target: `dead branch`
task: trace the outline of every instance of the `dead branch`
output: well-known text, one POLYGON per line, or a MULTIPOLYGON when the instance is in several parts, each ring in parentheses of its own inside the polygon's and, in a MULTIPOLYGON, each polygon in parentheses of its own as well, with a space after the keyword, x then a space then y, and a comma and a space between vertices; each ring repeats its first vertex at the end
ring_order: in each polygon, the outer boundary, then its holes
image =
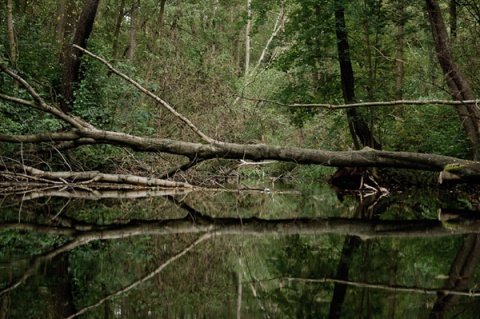
MULTIPOLYGON (((68 123, 74 127, 79 129, 84 127, 84 121, 80 122, 64 113, 59 109, 48 105, 42 97, 36 91, 29 83, 16 73, 8 68, 5 62, 0 58, 0 68, 3 72, 22 85, 28 92, 33 98, 37 102, 30 102, 20 99, 3 95, 2 94, 2 98, 6 97, 6 99, 14 102, 30 106, 43 111, 47 113, 51 114, 60 119, 68 123)), ((90 130, 93 126, 89 125, 88 127, 90 130)))
MULTIPOLYGON (((257 161, 268 160, 290 161, 300 164, 314 164, 338 167, 386 167, 416 169, 441 172, 445 169, 449 174, 443 173, 439 182, 448 181, 480 183, 480 162, 468 161, 440 155, 402 152, 391 152, 366 149, 359 151, 349 151, 337 152, 309 149, 280 147, 259 144, 253 145, 246 145, 217 141, 205 135, 186 118, 157 96, 147 90, 124 74, 112 67, 108 62, 84 49, 78 48, 89 55, 102 62, 111 70, 163 105, 176 116, 183 121, 203 139, 207 144, 185 142, 168 139, 146 138, 119 132, 99 130, 80 119, 65 114, 58 109, 50 106, 42 99, 28 83, 15 73, 7 68, 5 63, 0 60, 0 69, 7 74, 24 85, 37 102, 32 102, 6 97, 10 101, 15 102, 47 112, 71 124, 74 128, 71 132, 27 135, 12 135, 0 134, 0 142, 19 143, 31 143, 54 142, 54 146, 57 150, 91 144, 107 144, 130 148, 140 152, 163 152, 171 154, 180 155, 199 161, 216 158, 251 160, 257 161)), ((334 106, 340 108, 356 106, 391 105, 410 103, 415 104, 427 104, 434 101, 394 101, 384 102, 360 103, 334 106)), ((124 181, 150 186, 150 181, 146 179, 137 179, 133 177, 101 175, 102 180, 119 182, 124 181)), ((436 103, 450 104, 465 103, 457 101, 436 101, 436 103)), ((164 186, 163 182, 153 182, 152 186, 164 186)), ((332 108, 331 104, 325 104, 324 107, 332 108)))
POLYGON ((76 45, 72 45, 76 48, 82 51, 88 55, 96 59, 106 65, 108 69, 122 78, 128 82, 132 84, 142 92, 152 98, 159 103, 175 116, 186 124, 199 136, 205 141, 212 144, 218 142, 214 139, 206 135, 201 131, 187 118, 178 112, 171 106, 165 101, 142 86, 137 82, 115 68, 106 60, 94 54, 83 48, 76 45))
POLYGON ((480 104, 480 100, 466 100, 462 101, 446 100, 398 100, 390 101, 368 102, 364 102, 348 104, 335 104, 329 103, 307 104, 300 103, 288 104, 273 100, 265 99, 251 98, 243 96, 240 98, 251 101, 271 103, 276 105, 288 107, 301 107, 322 108, 331 110, 352 108, 363 107, 378 107, 404 105, 463 105, 474 104, 478 106, 480 104))
POLYGON ((9 179, 14 181, 17 176, 22 179, 33 180, 37 182, 43 182, 53 184, 57 184, 62 187, 66 186, 70 188, 81 187, 87 184, 98 183, 115 183, 146 187, 190 188, 194 186, 184 182, 178 182, 155 178, 154 178, 123 174, 106 174, 95 171, 85 172, 72 172, 68 171, 60 172, 48 172, 24 165, 16 165, 5 172, 0 171, 0 177, 8 175, 9 179), (17 173, 18 171, 22 173, 17 173))
POLYGON ((131 189, 125 188, 127 187, 112 184, 102 185, 94 185, 89 188, 83 187, 81 186, 73 190, 69 189, 63 190, 59 190, 59 186, 44 188, 40 188, 38 184, 29 188, 21 187, 25 184, 23 184, 17 189, 13 183, 8 183, 8 189, 2 189, 2 185, 0 182, 0 195, 7 196, 20 196, 19 200, 24 201, 45 197, 58 197, 76 199, 81 199, 96 200, 108 198, 116 198, 129 199, 149 197, 154 197, 178 195, 184 195, 192 191, 192 189, 182 189, 178 188, 166 189, 138 189, 138 187, 131 189), (106 189, 101 189, 105 187, 106 189))

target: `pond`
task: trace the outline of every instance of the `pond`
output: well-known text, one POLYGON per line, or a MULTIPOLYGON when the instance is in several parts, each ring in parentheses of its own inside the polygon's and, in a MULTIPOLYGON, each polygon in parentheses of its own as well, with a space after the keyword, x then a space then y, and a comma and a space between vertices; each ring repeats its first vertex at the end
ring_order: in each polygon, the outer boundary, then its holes
POLYGON ((392 190, 388 196, 335 191, 326 183, 299 182, 290 185, 251 182, 215 190, 112 190, 108 191, 74 190, 31 192, 3 197, 1 202, 0 251, 0 318, 360 318, 434 318, 438 317, 475 318, 480 310, 478 295, 480 244, 480 230, 476 214, 479 195, 449 188, 392 190))

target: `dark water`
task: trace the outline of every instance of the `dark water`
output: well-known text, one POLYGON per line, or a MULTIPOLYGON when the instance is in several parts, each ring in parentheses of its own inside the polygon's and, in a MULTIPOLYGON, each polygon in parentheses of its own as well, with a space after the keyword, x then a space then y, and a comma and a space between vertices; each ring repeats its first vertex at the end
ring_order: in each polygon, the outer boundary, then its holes
POLYGON ((31 192, 3 198, 1 202, 0 249, 0 318, 67 318, 78 314, 79 318, 435 318, 478 318, 480 303, 476 293, 479 288, 480 229, 477 220, 479 194, 445 189, 426 189, 392 190, 388 196, 352 192, 339 194, 324 183, 300 183, 289 185, 250 184, 255 190, 246 191, 134 192, 130 191, 102 193, 89 190, 66 190, 62 192, 31 192))

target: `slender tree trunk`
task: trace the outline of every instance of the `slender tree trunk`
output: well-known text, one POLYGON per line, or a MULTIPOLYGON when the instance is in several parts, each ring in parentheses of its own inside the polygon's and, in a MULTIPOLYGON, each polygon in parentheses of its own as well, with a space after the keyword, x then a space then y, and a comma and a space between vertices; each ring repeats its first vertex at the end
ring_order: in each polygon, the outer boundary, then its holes
MULTIPOLYGON (((212 20, 211 24, 212 32, 215 32, 215 30, 217 26, 216 17, 218 6, 218 0, 213 0, 212 7, 212 20)), ((217 48, 216 47, 216 40, 217 39, 213 38, 211 50, 211 57, 213 58, 215 54, 217 48)))
MULTIPOLYGON (((12 68, 16 69, 17 57, 17 49, 16 45, 14 28, 13 23, 13 0, 7 0, 7 29, 9 41, 10 64, 12 68)), ((18 81, 13 81, 14 85, 18 90, 19 85, 18 81)))
POLYGON ((133 3, 131 7, 130 14, 130 24, 129 43, 129 47, 127 55, 128 60, 133 60, 134 58, 136 46, 136 26, 135 28, 136 22, 136 17, 137 3, 133 3))
POLYGON ((65 1, 63 0, 59 0, 57 4, 56 18, 54 32, 54 38, 57 43, 61 43, 61 42, 63 38, 63 31, 65 27, 65 9, 66 11, 65 5, 65 1))
MULTIPOLYGON (((79 81, 80 59, 82 52, 70 46, 65 49, 66 54, 64 56, 62 70, 62 83, 60 105, 61 110, 65 113, 69 113, 71 111, 74 98, 74 85, 79 81)), ((76 29, 72 43, 81 47, 84 48, 93 28, 94 21, 98 6, 100 0, 87 0, 84 4, 81 15, 76 25, 76 29)))
MULTIPOLYGON (((463 74, 455 63, 451 51, 447 32, 438 2, 435 0, 426 0, 426 3, 434 41, 435 45, 436 54, 445 77, 446 82, 450 90, 450 93, 455 100, 471 100, 475 99, 475 95, 467 77, 463 74)), ((480 110, 473 104, 457 105, 457 111, 459 115, 465 131, 471 143, 473 154, 473 158, 476 160, 480 158, 480 110)))
MULTIPOLYGON (((389 294, 388 299, 388 319, 394 319, 395 317, 396 292, 394 291, 393 291, 389 294)), ((390 271, 389 286, 393 287, 396 283, 397 264, 396 260, 392 266, 391 265, 390 271)))
POLYGON ((17 54, 15 36, 14 28, 13 23, 13 0, 7 0, 7 26, 9 42, 10 64, 12 68, 16 68, 17 54))
POLYGON ((258 60, 250 74, 253 74, 260 66, 265 57, 271 43, 276 36, 279 31, 280 31, 285 19, 284 9, 282 6, 279 12, 272 32, 264 47, 260 56, 258 60))
POLYGON ((457 1, 459 0, 450 0, 449 6, 450 22, 450 33, 451 41, 453 41, 456 39, 457 35, 457 1))
POLYGON ((245 42, 246 40, 245 47, 245 76, 248 76, 250 61, 250 42, 251 22, 252 17, 251 6, 251 0, 247 0, 247 18, 246 35, 245 42))
POLYGON ((161 0, 160 5, 160 11, 158 20, 159 24, 159 26, 158 30, 160 38, 162 38, 164 33, 164 28, 165 20, 164 22, 165 12, 165 6, 166 0, 161 0))
POLYGON ((398 6, 399 16, 397 30, 397 41, 396 64, 397 75, 396 82, 396 100, 403 100, 403 87, 404 65, 404 55, 403 57, 404 49, 404 32, 405 20, 404 22, 405 16, 405 7, 404 0, 398 0, 398 6))
POLYGON ((366 60, 367 58, 367 74, 368 78, 366 88, 367 94, 367 98, 372 101, 374 93, 374 71, 372 59, 372 48, 370 36, 370 28, 369 21, 365 21, 363 25, 365 36, 366 60))
POLYGON ((236 317, 237 319, 241 319, 242 300, 242 298, 243 292, 242 294, 243 289, 242 276, 240 272, 238 272, 237 277, 237 302, 236 317))
POLYGON ((117 57, 118 51, 119 36, 120 34, 121 26, 124 16, 125 4, 125 0, 121 0, 120 3, 117 17, 114 30, 113 37, 112 55, 114 59, 117 57))
MULTIPOLYGON (((354 80, 354 73, 350 58, 350 51, 346 27, 344 9, 342 0, 335 0, 335 27, 337 40, 338 56, 339 59, 342 87, 345 103, 351 103, 355 101, 355 94, 354 89, 355 85, 354 80)), ((377 149, 381 149, 381 145, 374 138, 366 122, 358 113, 356 109, 352 108, 347 110, 347 117, 349 124, 349 126, 356 149, 360 149, 360 145, 357 140, 357 136, 363 146, 369 146, 377 149)))

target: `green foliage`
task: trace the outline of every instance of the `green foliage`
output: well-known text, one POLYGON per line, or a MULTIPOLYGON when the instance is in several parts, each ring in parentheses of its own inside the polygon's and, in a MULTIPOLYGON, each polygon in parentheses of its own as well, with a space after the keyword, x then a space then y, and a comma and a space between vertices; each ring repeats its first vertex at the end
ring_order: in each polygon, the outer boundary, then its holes
MULTIPOLYGON (((273 100, 284 104, 303 103, 343 103, 339 71, 334 12, 337 1, 318 0, 298 1, 252 1, 250 68, 253 73, 244 77, 245 52, 246 2, 235 0, 213 3, 207 0, 165 3, 163 27, 160 21, 160 6, 158 1, 145 1, 138 7, 136 25, 130 25, 130 2, 120 9, 121 1, 107 0, 100 5, 93 32, 87 44, 89 50, 107 59, 114 66, 180 111, 207 134, 226 141, 263 143, 337 150, 352 149, 352 144, 344 112, 340 111, 330 112, 316 108, 284 107, 264 100, 273 100), (287 18, 267 48, 278 14, 282 9, 287 18), (126 58, 132 29, 135 40, 135 54, 132 60, 126 58), (255 67, 262 53, 265 59, 255 67), (237 94, 248 99, 236 100, 237 94)), ((408 99, 445 98, 446 86, 434 53, 431 33, 421 5, 411 0, 388 2, 369 0, 365 1, 343 1, 355 80, 356 97, 358 101, 392 100, 397 97, 397 51, 400 38, 404 39, 403 97, 408 99), (405 26, 403 35, 398 34, 400 25, 405 26)), ((81 79, 75 88, 74 114, 100 128, 153 137, 167 137, 196 141, 197 137, 157 103, 112 73, 102 64, 85 55, 81 61, 81 79)), ((393 107, 359 110, 386 149, 427 152, 470 158, 469 145, 455 111, 447 106, 409 106, 400 111, 393 107)), ((57 102, 62 75, 61 57, 69 40, 56 33, 55 15, 58 3, 46 2, 44 6, 25 2, 14 5, 15 30, 19 55, 16 68, 35 88, 46 101, 54 106, 57 102)), ((4 101, 0 103, 0 132, 8 134, 25 134, 55 132, 67 126, 51 116, 4 101)), ((478 91, 478 59, 476 55, 477 25, 470 20, 472 12, 459 5, 459 10, 467 15, 458 15, 458 40, 451 43, 458 65, 471 77, 474 88, 478 91)), ((94 148, 83 151, 69 151, 67 158, 82 167, 110 167, 108 156, 114 161, 123 160, 124 153, 105 148, 94 148)), ((27 92, 2 74, 0 80, 3 93, 31 100, 27 92)), ((0 44, 4 59, 8 62, 9 41, 5 23, 0 28, 0 44)), ((290 168, 277 168, 265 173, 290 172, 290 168)), ((15 152, 17 146, 8 146, 8 152, 15 152)), ((7 152, 7 146, 2 145, 2 151, 7 152)), ((167 161, 162 161, 162 165, 172 165, 167 161)))
MULTIPOLYGON (((67 241, 65 237, 51 234, 37 234, 33 232, 21 230, 8 230, 8 229, 0 231, 0 262, 8 262, 12 260, 16 260, 28 258, 32 258, 43 254, 47 251, 49 251, 63 244, 67 241)), ((0 281, 4 280, 3 275, 0 277, 0 281)))
POLYGON ((390 149, 426 153, 440 154, 462 158, 470 158, 470 152, 469 144, 455 110, 451 107, 437 106, 426 105, 415 109, 410 109, 402 113, 401 117, 393 117, 393 121, 388 121, 383 128, 385 131, 385 143, 390 149))

